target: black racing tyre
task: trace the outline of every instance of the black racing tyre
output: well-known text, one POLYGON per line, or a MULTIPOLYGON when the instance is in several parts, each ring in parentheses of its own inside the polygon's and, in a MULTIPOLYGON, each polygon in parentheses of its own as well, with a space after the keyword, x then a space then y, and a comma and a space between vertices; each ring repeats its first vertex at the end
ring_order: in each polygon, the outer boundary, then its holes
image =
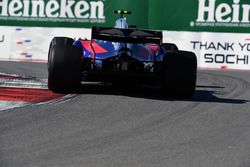
POLYGON ((52 46, 50 56, 48 63, 48 88, 54 92, 61 93, 69 92, 73 92, 78 91, 81 85, 81 62, 82 50, 76 46, 64 44, 56 44, 52 46))
POLYGON ((176 45, 173 43, 164 43, 160 45, 162 46, 161 47, 166 51, 178 51, 178 49, 177 45, 176 45))
POLYGON ((67 45, 72 45, 74 41, 74 39, 66 37, 54 37, 51 42, 50 45, 50 46, 57 45, 64 45, 62 46, 67 45))
POLYGON ((184 98, 190 98, 194 94, 196 86, 197 74, 197 59, 194 53, 185 51, 178 51, 174 52, 167 52, 163 60, 162 92, 165 97, 184 98))
POLYGON ((55 45, 59 45, 63 46, 68 45, 72 45, 74 41, 74 39, 65 37, 54 37, 51 41, 50 43, 48 55, 48 60, 50 59, 51 51, 52 47, 55 45))

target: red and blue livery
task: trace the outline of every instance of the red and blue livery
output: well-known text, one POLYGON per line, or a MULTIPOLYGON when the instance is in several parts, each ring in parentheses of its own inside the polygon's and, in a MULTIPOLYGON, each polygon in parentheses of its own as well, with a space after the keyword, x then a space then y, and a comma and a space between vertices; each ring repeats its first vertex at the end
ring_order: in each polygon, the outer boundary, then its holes
POLYGON ((48 85, 49 89, 55 92, 70 92, 80 90, 82 81, 98 81, 116 83, 125 83, 129 85, 145 83, 156 84, 160 87, 163 95, 171 97, 191 97, 195 91, 197 74, 197 62, 196 55, 192 52, 179 50, 175 44, 162 42, 162 32, 150 30, 138 29, 133 26, 129 26, 124 15, 132 12, 121 10, 113 12, 120 15, 115 24, 115 28, 99 27, 92 27, 92 35, 91 40, 83 39, 76 40, 64 37, 56 37, 52 39, 49 50, 48 63, 48 85))

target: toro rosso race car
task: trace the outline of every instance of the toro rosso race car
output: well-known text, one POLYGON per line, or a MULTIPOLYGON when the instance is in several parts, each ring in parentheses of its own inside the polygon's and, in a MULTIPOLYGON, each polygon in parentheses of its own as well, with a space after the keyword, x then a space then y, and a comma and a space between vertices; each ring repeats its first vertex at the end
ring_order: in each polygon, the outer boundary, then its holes
POLYGON ((163 36, 161 31, 144 30, 129 26, 124 15, 132 13, 122 10, 113 12, 121 17, 116 22, 114 28, 92 27, 92 35, 91 40, 82 39, 76 40, 64 37, 55 37, 51 42, 48 57, 48 88, 54 92, 71 92, 79 90, 82 81, 109 82, 115 85, 118 83, 126 83, 130 85, 137 83, 158 83, 161 89, 163 96, 172 97, 191 97, 195 91, 197 72, 197 60, 195 54, 191 52, 178 50, 177 45, 170 43, 162 43, 163 36))

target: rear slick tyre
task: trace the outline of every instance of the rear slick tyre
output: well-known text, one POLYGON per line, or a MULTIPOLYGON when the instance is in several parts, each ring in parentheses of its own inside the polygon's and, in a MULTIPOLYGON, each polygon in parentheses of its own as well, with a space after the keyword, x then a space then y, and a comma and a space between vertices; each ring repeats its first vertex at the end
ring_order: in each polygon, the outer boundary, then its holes
POLYGON ((82 50, 79 48, 75 46, 71 45, 53 45, 51 49, 50 58, 48 64, 48 88, 54 92, 61 93, 69 93, 78 91, 80 87, 81 83, 81 60, 82 50))
POLYGON ((191 52, 183 51, 179 51, 175 52, 167 52, 163 60, 162 92, 165 97, 178 98, 191 98, 195 91, 196 86, 197 74, 197 60, 195 54, 191 52))

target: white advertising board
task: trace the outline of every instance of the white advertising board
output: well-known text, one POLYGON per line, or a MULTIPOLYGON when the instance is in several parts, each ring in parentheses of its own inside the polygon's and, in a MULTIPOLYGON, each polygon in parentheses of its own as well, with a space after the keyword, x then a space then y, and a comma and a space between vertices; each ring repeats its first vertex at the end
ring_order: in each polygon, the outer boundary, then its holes
MULTIPOLYGON (((166 31, 162 32, 164 37, 163 42, 175 43, 182 50, 194 51, 197 56, 198 61, 198 65, 200 68, 225 69, 233 69, 250 70, 250 34, 238 33, 219 33, 197 32, 166 31)), ((47 58, 48 50, 51 39, 56 36, 63 36, 77 39, 79 38, 83 38, 91 39, 91 30, 82 28, 46 28, 24 27, 18 27, 4 26, 0 28, 0 60, 23 61, 46 62, 47 58)))
POLYGON ((11 32, 9 30, 2 27, 0 27, 0 60, 3 59, 8 60, 10 55, 10 46, 11 32))
POLYGON ((196 53, 198 61, 198 65, 200 68, 227 69, 231 69, 250 70, 250 34, 236 33, 218 33, 196 32, 186 32, 168 31, 164 31, 164 42, 176 43, 181 50, 188 50, 196 53))
POLYGON ((90 39, 90 29, 74 28, 45 28, 23 27, 0 27, 0 56, 0 60, 23 61, 46 62, 47 58, 50 41, 56 36, 63 36, 77 39, 80 38, 85 38, 90 39), (2 37, 4 38, 4 42, 1 42, 2 37))

